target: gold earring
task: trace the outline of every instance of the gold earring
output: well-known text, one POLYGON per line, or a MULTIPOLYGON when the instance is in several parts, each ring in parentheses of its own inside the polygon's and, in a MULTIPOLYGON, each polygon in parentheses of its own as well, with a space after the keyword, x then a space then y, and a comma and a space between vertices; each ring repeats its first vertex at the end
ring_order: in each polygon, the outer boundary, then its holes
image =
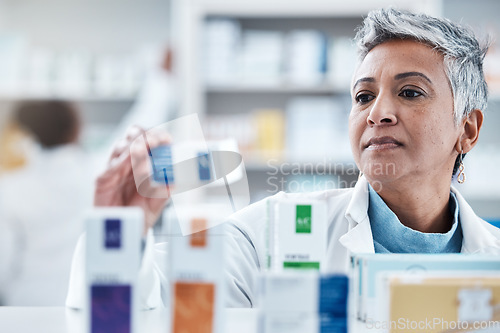
POLYGON ((457 180, 459 184, 463 184, 466 180, 466 177, 464 169, 465 169, 462 158, 463 154, 463 149, 461 155, 460 153, 459 168, 459 172, 457 176, 457 180))

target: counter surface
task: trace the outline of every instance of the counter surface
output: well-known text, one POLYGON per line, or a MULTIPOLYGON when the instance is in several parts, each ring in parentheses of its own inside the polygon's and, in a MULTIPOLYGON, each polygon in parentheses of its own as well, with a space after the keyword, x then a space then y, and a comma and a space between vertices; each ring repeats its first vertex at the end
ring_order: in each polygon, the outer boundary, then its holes
MULTIPOLYGON (((0 307, 0 333, 29 333, 33 332, 42 333, 86 333, 85 317, 86 318, 84 311, 69 309, 62 307, 0 307)), ((259 312, 257 309, 226 309, 226 333, 257 333, 258 316, 259 312)), ((139 332, 156 333, 163 333, 168 332, 168 317, 166 309, 155 309, 157 310, 145 311, 140 312, 138 320, 139 332)), ((350 332, 357 333, 363 333, 367 332, 374 333, 377 331, 367 329, 363 323, 355 322, 352 326, 350 332)))

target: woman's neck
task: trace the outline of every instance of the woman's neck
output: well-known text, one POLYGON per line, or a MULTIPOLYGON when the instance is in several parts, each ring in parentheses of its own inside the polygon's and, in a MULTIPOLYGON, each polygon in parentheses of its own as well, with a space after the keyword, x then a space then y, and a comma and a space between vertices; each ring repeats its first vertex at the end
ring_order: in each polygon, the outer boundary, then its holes
POLYGON ((449 209, 450 188, 451 180, 447 183, 442 181, 431 184, 409 184, 408 182, 400 181, 392 183, 385 183, 379 189, 375 189, 387 205, 396 215, 402 224, 414 230, 427 233, 445 233, 449 231, 453 223, 453 216, 449 209))

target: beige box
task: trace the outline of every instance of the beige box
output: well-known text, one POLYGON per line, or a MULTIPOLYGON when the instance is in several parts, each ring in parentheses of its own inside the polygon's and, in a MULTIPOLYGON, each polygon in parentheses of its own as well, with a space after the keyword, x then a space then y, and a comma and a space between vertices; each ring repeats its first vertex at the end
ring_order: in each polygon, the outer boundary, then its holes
POLYGON ((379 290, 385 299, 380 301, 382 311, 373 322, 367 321, 367 324, 387 332, 395 333, 404 332, 470 332, 482 328, 488 328, 488 332, 500 332, 500 273, 488 272, 467 272, 463 271, 449 272, 439 272, 416 274, 390 272, 382 274, 378 278, 379 290))

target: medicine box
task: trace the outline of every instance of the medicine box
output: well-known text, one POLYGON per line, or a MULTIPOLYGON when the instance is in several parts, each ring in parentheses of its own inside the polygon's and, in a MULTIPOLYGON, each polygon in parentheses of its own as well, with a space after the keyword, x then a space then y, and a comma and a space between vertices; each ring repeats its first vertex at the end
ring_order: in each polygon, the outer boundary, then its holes
POLYGON ((377 298, 376 291, 376 284, 377 274, 389 271, 403 271, 410 272, 458 270, 467 271, 479 270, 484 271, 500 271, 500 258, 495 256, 474 254, 365 254, 354 255, 354 272, 352 272, 354 288, 357 292, 355 303, 356 311, 358 318, 364 321, 368 318, 374 318, 377 298))
POLYGON ((347 332, 348 277, 344 275, 321 275, 314 271, 286 271, 279 273, 266 272, 260 275, 258 281, 258 306, 261 311, 260 319, 263 332, 267 333, 290 332, 347 332))
POLYGON ((153 176, 153 180, 159 184, 166 184, 181 192, 189 189, 198 187, 208 183, 214 179, 214 170, 212 155, 206 144, 194 142, 185 142, 181 144, 164 145, 153 148, 149 151, 153 176))
POLYGON ((170 301, 172 332, 215 333, 224 333, 224 312, 225 286, 224 281, 225 259, 225 246, 224 225, 208 228, 207 219, 201 216, 197 217, 193 216, 191 220, 192 233, 184 237, 180 231, 171 233, 169 240, 169 253, 168 260, 170 288, 170 301))
POLYGON ((378 287, 384 301, 380 307, 381 311, 377 317, 377 322, 385 325, 388 332, 394 333, 407 332, 413 328, 432 333, 461 329, 467 331, 476 328, 489 328, 492 332, 500 330, 500 313, 498 309, 500 305, 500 273, 488 271, 440 271, 436 272, 413 273, 403 272, 383 273, 378 280, 378 287))
POLYGON ((88 213, 86 217, 86 301, 88 312, 88 331, 92 333, 103 332, 119 332, 130 333, 137 332, 137 313, 138 309, 137 282, 137 277, 140 266, 142 253, 141 237, 143 229, 143 213, 140 208, 96 208, 88 213))
POLYGON ((270 198, 268 202, 268 220, 267 239, 268 247, 267 251, 268 261, 268 266, 271 271, 278 272, 289 269, 305 269, 322 270, 324 260, 326 255, 327 229, 326 202, 319 200, 281 199, 274 199, 270 198))

